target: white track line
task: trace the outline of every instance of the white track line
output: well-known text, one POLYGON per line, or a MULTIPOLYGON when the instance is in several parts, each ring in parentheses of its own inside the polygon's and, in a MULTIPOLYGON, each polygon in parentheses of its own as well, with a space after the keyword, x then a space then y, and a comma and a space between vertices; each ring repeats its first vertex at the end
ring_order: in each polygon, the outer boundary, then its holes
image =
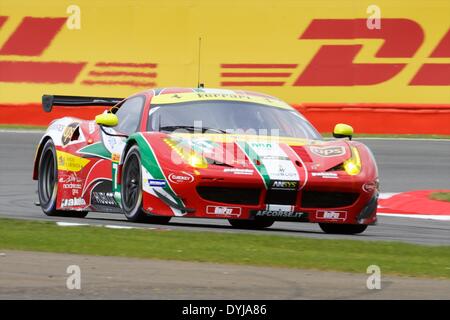
POLYGON ((63 222, 57 222, 55 223, 59 226, 65 227, 82 226, 89 226, 89 224, 85 223, 79 223, 63 222))
POLYGON ((103 227, 111 229, 137 229, 152 230, 156 230, 159 228, 153 227, 136 227, 132 226, 112 225, 98 224, 80 223, 64 222, 60 221, 55 223, 59 226, 66 227, 93 226, 94 227, 103 227))
POLYGON ((151 230, 155 230, 158 228, 152 227, 134 227, 130 226, 112 225, 99 225, 106 228, 115 229, 140 229, 151 230))
POLYGON ((398 193, 398 192, 396 193, 380 193, 379 195, 379 199, 387 199, 400 193, 398 193))
POLYGON ((397 217, 406 218, 413 218, 422 219, 435 220, 446 221, 450 221, 450 216, 446 215, 436 215, 416 214, 403 214, 385 213, 377 213, 377 216, 397 217))

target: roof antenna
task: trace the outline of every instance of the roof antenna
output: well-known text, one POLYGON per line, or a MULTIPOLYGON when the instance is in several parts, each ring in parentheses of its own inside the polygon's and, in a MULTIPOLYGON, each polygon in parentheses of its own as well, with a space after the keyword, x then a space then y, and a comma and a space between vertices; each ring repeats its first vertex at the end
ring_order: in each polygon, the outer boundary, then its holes
POLYGON ((202 83, 200 83, 201 59, 201 37, 199 37, 198 50, 198 75, 197 87, 200 88, 204 88, 204 84, 202 83))

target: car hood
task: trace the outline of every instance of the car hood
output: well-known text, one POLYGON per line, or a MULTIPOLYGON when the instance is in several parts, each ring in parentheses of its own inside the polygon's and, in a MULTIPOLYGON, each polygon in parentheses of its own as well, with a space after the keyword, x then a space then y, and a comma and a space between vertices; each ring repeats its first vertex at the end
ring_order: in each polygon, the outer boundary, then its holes
POLYGON ((349 140, 315 140, 284 137, 259 136, 247 135, 217 134, 183 134, 174 133, 166 135, 166 139, 170 139, 173 143, 186 149, 187 148, 202 155, 210 163, 216 163, 235 168, 246 167, 242 160, 248 160, 264 164, 271 166, 275 161, 278 166, 288 165, 288 163, 296 163, 300 162, 300 166, 306 167, 310 171, 325 171, 339 165, 351 157, 352 153, 349 144, 349 140))

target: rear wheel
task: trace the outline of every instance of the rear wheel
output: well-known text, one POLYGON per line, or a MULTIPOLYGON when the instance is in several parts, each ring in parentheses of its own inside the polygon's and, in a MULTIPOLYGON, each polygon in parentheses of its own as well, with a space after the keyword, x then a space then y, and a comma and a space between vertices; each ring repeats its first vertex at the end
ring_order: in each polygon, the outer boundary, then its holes
POLYGON ((320 228, 326 233, 331 234, 357 234, 361 233, 365 231, 367 227, 367 225, 357 224, 354 225, 350 224, 343 224, 323 223, 319 223, 320 228))
POLYGON ((56 210, 57 202, 57 180, 58 176, 56 154, 56 150, 53 142, 50 138, 44 146, 42 151, 39 163, 38 182, 38 193, 40 205, 44 213, 49 216, 59 216, 83 218, 89 213, 86 211, 68 211, 56 210))
POLYGON ((267 228, 273 225, 274 221, 270 220, 253 220, 233 219, 228 219, 228 220, 232 227, 243 229, 262 229, 267 228))
POLYGON ((143 222, 159 224, 165 224, 170 221, 171 217, 163 216, 148 216, 142 209, 142 182, 141 161, 141 157, 138 146, 134 145, 130 149, 125 158, 122 174, 121 189, 122 208, 125 215, 128 220, 136 222, 143 222))

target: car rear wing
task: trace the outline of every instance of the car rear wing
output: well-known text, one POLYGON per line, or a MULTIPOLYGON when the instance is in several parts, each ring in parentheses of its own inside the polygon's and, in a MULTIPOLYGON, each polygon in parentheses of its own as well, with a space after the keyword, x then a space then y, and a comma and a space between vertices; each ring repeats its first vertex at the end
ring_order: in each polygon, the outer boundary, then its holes
POLYGON ((51 112, 54 105, 55 106, 67 106, 71 107, 88 106, 113 106, 125 99, 123 98, 119 98, 97 97, 75 96, 51 95, 42 95, 42 106, 45 112, 51 112))

